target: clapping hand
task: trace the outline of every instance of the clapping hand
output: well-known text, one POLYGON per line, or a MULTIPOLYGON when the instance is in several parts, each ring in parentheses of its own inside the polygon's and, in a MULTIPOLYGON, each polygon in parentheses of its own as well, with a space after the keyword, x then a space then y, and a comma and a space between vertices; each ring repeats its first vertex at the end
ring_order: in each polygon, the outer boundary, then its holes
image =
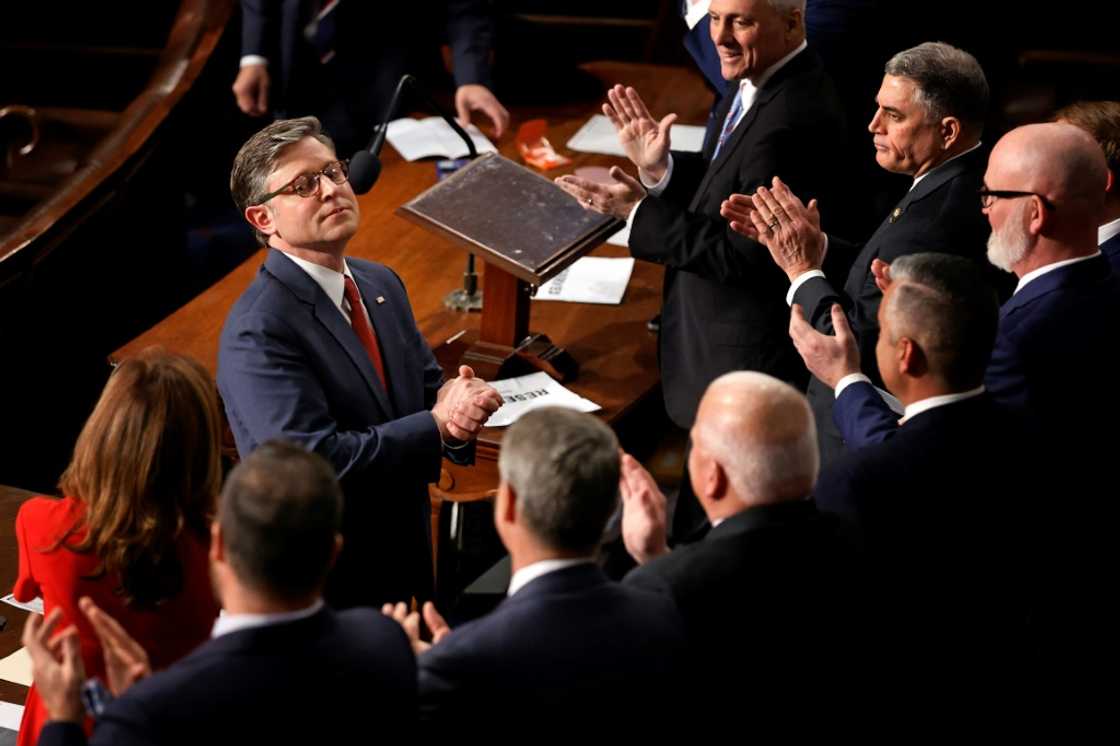
POLYGON ((622 522, 622 536, 628 553, 640 564, 644 564, 655 557, 668 552, 667 537, 666 499, 647 470, 629 454, 621 453, 620 487, 623 507, 622 522))
POLYGON ((431 601, 427 601, 423 605, 422 609, 424 621, 433 636, 430 644, 421 638, 420 625, 420 614, 416 612, 409 612, 408 606, 403 602, 395 604, 387 603, 382 606, 382 614, 393 619, 400 624, 411 644, 414 654, 419 655, 425 652, 438 643, 452 631, 450 627, 431 601))
POLYGON ((860 372, 860 353, 842 307, 838 304, 832 305, 831 314, 835 336, 823 334, 811 326, 805 318, 801 306, 795 303, 792 308, 789 332, 795 347, 811 373, 832 390, 844 376, 860 372))
POLYGON ((635 205, 646 196, 646 190, 638 181, 618 167, 611 167, 609 174, 615 180, 613 184, 606 185, 571 175, 556 178, 555 183, 581 203, 585 208, 623 220, 627 220, 635 205))
POLYGON ((730 221, 731 230, 765 245, 775 262, 787 275, 791 282, 803 273, 822 267, 827 244, 820 226, 820 217, 815 198, 805 205, 778 177, 774 177, 772 190, 761 186, 754 195, 733 194, 721 204, 721 215, 730 221))
POLYGON ((677 114, 668 114, 659 121, 653 119, 635 88, 617 85, 608 91, 608 102, 601 108, 617 130, 619 141, 626 155, 643 173, 649 183, 659 182, 667 171, 670 146, 670 127, 677 119, 677 114))
POLYGON ((81 723, 84 718, 84 709, 81 700, 81 687, 86 677, 84 666, 81 656, 77 628, 71 625, 51 638, 62 617, 62 610, 56 607, 44 618, 34 613, 29 614, 22 636, 22 642, 32 662, 32 675, 39 696, 51 720, 81 723))
POLYGON ((491 415, 499 409, 503 402, 502 398, 492 386, 475 377, 473 369, 465 365, 459 367, 459 376, 445 383, 438 392, 436 404, 431 411, 439 428, 441 437, 446 441, 450 439, 462 441, 469 441, 474 439, 491 415))
POLYGON ((103 652, 109 689, 114 696, 119 696, 137 681, 151 674, 151 667, 148 655, 141 645, 126 632, 115 619, 101 609, 88 597, 82 597, 79 603, 81 609, 89 620, 100 641, 103 652))

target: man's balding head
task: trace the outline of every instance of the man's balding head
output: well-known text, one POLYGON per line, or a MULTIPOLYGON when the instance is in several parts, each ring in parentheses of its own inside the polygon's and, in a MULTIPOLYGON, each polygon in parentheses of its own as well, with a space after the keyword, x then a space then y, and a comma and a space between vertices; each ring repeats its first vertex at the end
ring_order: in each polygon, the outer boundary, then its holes
POLYGON ((740 503, 724 514, 736 513, 744 505, 756 505, 804 498, 814 487, 819 466, 815 426, 810 408, 804 396, 790 386, 770 376, 755 372, 740 371, 726 374, 712 382, 701 401, 692 434, 693 448, 690 457, 690 470, 694 489, 705 505, 720 484, 717 468, 740 503))
POLYGON ((1103 152, 1090 135, 1074 125, 1063 123, 1030 124, 1014 129, 1002 138, 993 149, 985 177, 985 188, 992 192, 1014 192, 1019 194, 992 197, 985 209, 993 230, 989 245, 989 258, 996 266, 1021 276, 1040 267, 1059 261, 1089 254, 1096 250, 1096 228, 1103 214, 1108 173, 1103 152))

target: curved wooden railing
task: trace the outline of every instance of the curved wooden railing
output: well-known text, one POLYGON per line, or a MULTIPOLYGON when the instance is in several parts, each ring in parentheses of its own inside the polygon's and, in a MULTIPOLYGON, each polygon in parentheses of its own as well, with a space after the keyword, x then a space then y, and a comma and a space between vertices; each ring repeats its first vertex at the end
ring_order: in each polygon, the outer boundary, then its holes
MULTIPOLYGON (((64 240, 75 227, 109 201, 134 168, 143 161, 146 147, 154 134, 199 75, 218 42, 233 10, 233 0, 180 0, 180 6, 154 70, 146 85, 122 113, 54 107, 38 107, 35 114, 41 133, 50 121, 104 134, 90 139, 87 152, 69 152, 73 172, 52 185, 5 176, 16 173, 17 163, 10 169, 0 169, 0 198, 23 199, 33 206, 5 231, 0 230, 0 286, 5 285, 43 259, 64 240)), ((50 143, 40 142, 38 147, 49 147, 50 143)))

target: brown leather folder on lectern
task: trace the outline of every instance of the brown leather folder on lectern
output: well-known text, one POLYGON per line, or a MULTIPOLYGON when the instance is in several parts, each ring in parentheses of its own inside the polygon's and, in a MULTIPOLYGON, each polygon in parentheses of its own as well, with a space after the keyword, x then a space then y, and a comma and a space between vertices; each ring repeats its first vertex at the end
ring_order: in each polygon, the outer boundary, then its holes
POLYGON ((465 353, 461 363, 471 365, 482 378, 492 380, 541 369, 562 381, 571 380, 578 372, 578 364, 563 350, 556 347, 543 335, 529 333, 530 293, 622 227, 620 221, 587 210, 549 180, 495 153, 480 157, 399 208, 397 214, 448 239, 486 261, 483 284, 484 301, 479 338, 465 353))

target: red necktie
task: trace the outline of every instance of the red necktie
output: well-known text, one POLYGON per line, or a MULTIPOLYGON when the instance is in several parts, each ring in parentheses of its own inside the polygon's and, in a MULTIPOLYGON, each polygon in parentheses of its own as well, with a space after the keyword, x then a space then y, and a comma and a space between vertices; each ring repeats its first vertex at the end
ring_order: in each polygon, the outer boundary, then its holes
POLYGON ((357 287, 350 275, 345 277, 344 295, 350 306, 350 314, 351 324, 360 342, 366 351, 384 388, 388 393, 388 383, 385 373, 383 361, 375 331, 366 317, 357 287))

